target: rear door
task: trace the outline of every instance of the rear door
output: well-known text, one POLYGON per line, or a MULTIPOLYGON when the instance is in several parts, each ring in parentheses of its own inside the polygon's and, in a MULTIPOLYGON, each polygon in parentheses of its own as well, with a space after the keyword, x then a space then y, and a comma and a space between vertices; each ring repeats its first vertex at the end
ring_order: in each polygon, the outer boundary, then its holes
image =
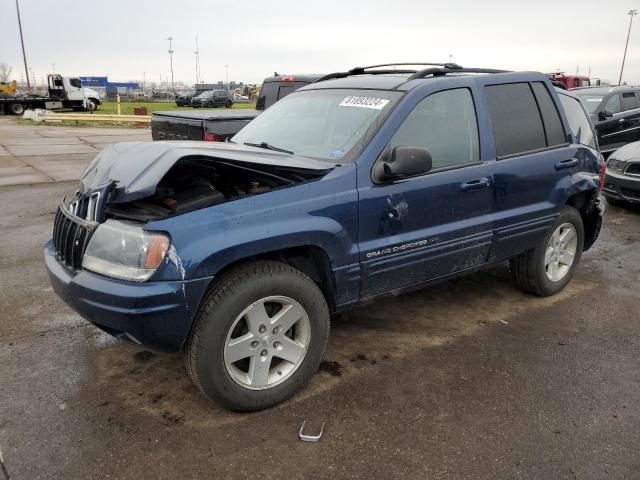
POLYGON ((491 214, 493 203, 492 186, 488 167, 480 158, 479 133, 474 98, 470 88, 456 88, 430 94, 414 107, 392 137, 387 147, 404 146, 425 147, 432 153, 433 169, 426 174, 383 184, 375 184, 369 176, 364 184, 359 184, 359 243, 362 272, 361 296, 365 297, 416 284, 455 272, 472 268, 485 262, 490 249, 492 238, 491 214))
POLYGON ((495 208, 495 247, 492 256, 495 261, 506 259, 535 246, 542 240, 548 229, 554 222, 560 207, 565 203, 570 175, 577 165, 576 150, 569 144, 567 134, 563 128, 557 106, 546 82, 538 81, 484 86, 495 137, 495 161, 493 165, 495 208))

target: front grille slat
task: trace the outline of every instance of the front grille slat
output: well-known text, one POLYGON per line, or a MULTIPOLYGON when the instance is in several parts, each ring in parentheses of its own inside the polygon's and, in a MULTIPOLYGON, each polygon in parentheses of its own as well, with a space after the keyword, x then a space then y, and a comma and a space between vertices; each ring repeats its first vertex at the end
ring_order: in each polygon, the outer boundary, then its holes
POLYGON ((99 224, 93 221, 85 220, 68 210, 63 201, 59 205, 54 222, 53 235, 53 244, 59 261, 66 266, 76 270, 81 268, 83 256, 91 236, 99 224))

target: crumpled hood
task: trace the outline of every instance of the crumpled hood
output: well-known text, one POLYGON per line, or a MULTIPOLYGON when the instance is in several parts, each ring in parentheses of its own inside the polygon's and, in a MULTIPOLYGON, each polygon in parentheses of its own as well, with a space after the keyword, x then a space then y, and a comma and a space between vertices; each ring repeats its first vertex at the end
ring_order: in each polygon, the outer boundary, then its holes
POLYGON ((233 163, 246 163, 320 172, 332 170, 336 164, 258 148, 226 143, 208 142, 188 142, 184 141, 174 142, 158 141, 154 142, 126 142, 114 144, 107 147, 95 158, 82 175, 80 181, 80 193, 91 191, 98 187, 114 183, 114 193, 109 201, 113 203, 127 202, 153 195, 157 185, 167 172, 180 160, 188 157, 209 158, 213 161, 220 160, 233 163))
POLYGON ((640 141, 627 144, 617 150, 611 154, 611 158, 618 160, 627 161, 636 160, 640 160, 640 141))

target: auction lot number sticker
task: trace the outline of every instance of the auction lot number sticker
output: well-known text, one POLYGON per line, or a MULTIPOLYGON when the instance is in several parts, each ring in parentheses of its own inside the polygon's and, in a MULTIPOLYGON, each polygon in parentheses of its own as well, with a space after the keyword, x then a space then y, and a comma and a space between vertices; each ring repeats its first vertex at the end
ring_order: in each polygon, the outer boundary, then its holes
POLYGON ((349 96, 344 99, 338 106, 367 108, 380 110, 383 109, 386 104, 390 102, 388 101, 390 100, 371 97, 357 96, 349 96))

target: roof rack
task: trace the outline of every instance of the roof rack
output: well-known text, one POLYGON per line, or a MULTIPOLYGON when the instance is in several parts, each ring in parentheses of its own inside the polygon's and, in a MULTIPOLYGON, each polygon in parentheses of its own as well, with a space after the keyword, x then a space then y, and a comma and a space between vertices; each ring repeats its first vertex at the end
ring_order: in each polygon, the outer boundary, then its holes
POLYGON ((346 78, 350 76, 366 74, 392 74, 396 73, 407 74, 411 74, 407 81, 420 78, 424 78, 428 76, 442 76, 448 73, 505 73, 510 71, 503 70, 476 68, 465 68, 455 63, 408 62, 396 63, 373 65, 364 67, 356 67, 345 72, 336 72, 328 74, 316 79, 314 83, 332 79, 346 78), (411 66, 411 65, 432 67, 420 70, 410 69, 379 69, 384 67, 411 66))
POLYGON ((424 78, 428 76, 443 76, 449 73, 482 73, 487 74, 508 73, 508 70, 491 69, 481 68, 466 68, 460 67, 456 68, 452 68, 448 66, 444 66, 444 68, 431 68, 418 71, 412 74, 407 80, 408 81, 416 79, 424 78))

